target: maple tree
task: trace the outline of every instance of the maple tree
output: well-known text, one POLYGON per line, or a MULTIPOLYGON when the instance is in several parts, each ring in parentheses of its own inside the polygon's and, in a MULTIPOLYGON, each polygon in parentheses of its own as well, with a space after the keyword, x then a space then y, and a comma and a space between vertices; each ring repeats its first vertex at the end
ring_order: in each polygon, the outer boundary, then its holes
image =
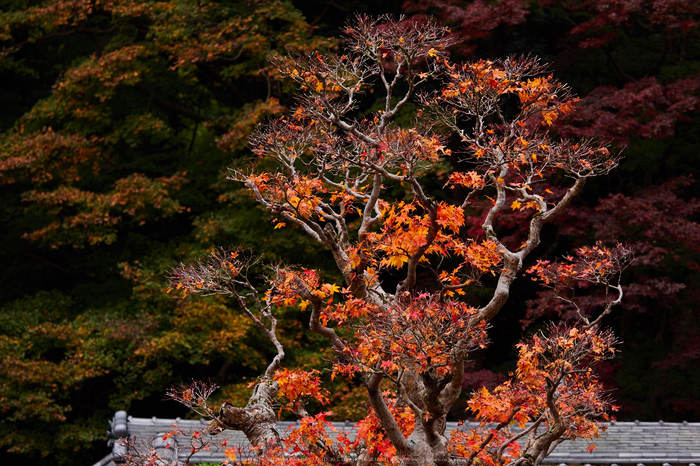
MULTIPOLYGON (((0 14, 0 36, 3 53, 0 128, 0 225, 0 365, 0 443, 13 453, 0 452, 3 462, 90 463, 107 453, 103 440, 105 421, 121 408, 136 416, 185 416, 184 410, 160 401, 167 386, 185 379, 210 377, 222 386, 212 400, 244 407, 250 394, 246 386, 274 355, 255 325, 222 295, 182 301, 167 299, 162 271, 187 258, 199 257, 219 244, 242 244, 269 259, 324 269, 322 281, 341 285, 341 271, 333 272, 321 248, 285 218, 270 226, 241 183, 223 182, 226 165, 245 170, 246 138, 258 121, 285 112, 295 88, 268 61, 268 54, 288 46, 322 52, 337 41, 311 34, 334 35, 356 9, 399 13, 398 2, 261 2, 176 0, 172 2, 47 0, 5 3, 0 14)), ((697 150, 698 46, 695 2, 527 2, 506 0, 460 2, 404 1, 405 12, 439 16, 463 40, 451 48, 451 56, 505 57, 509 54, 535 54, 580 97, 574 111, 559 116, 548 129, 553 138, 600 136, 625 156, 611 176, 595 178, 558 219, 543 229, 544 247, 531 252, 524 267, 603 241, 612 248, 621 239, 636 246, 638 260, 626 269, 624 307, 604 318, 620 337, 624 358, 597 366, 606 385, 615 388, 619 419, 683 421, 698 417, 697 314, 697 214, 693 180, 697 150)), ((605 307, 605 288, 584 281, 557 289, 533 286, 527 278, 514 282, 506 308, 493 319, 492 344, 472 352, 464 372, 464 392, 497 386, 516 365, 510 349, 524 332, 535 332, 550 318, 579 319, 577 308, 560 297, 572 298, 582 315, 592 320, 605 307)), ((285 347, 285 367, 319 368, 333 353, 320 336, 302 330, 302 306, 277 308, 279 342, 285 347)), ((454 204, 467 190, 473 167, 461 165, 454 135, 442 144, 454 151, 421 178, 429 197, 454 204), (468 172, 443 191, 446 170, 468 172)), ((361 419, 366 398, 357 381, 320 372, 334 419, 361 419)), ((527 238, 525 229, 534 210, 509 200, 495 226, 499 241, 515 252, 527 238)), ((393 289, 401 276, 390 264, 405 261, 385 235, 380 243, 378 278, 386 289, 393 289)), ((491 202, 472 202, 465 211, 460 236, 481 238, 491 202)), ((394 183, 385 183, 396 215, 425 215, 394 183)), ((365 421, 365 438, 378 439, 370 455, 392 450, 376 416, 365 421)), ((466 270, 454 258, 442 260, 449 280, 477 280, 485 271, 466 270)), ((367 115, 385 105, 380 88, 366 91, 354 115, 367 115)), ((437 280, 424 260, 417 272, 415 289, 435 291, 437 280)), ((475 307, 490 289, 471 286, 453 293, 475 307)), ((409 223, 400 218, 391 238, 410 248, 409 223)), ((406 408, 386 396, 403 429, 413 428, 406 408)), ((552 198, 563 195, 568 177, 547 177, 552 198)), ((273 410, 285 417, 302 406, 283 396, 273 410)), ((411 128, 412 102, 395 116, 401 127, 411 128)), ((450 420, 464 416, 465 394, 452 407, 450 420)), ((349 228, 359 225, 359 214, 349 213, 349 228)), ((323 410, 312 396, 308 412, 323 410)), ((255 266, 251 276, 258 287, 261 270, 255 266)), ((496 284, 488 269, 481 282, 496 284)), ((468 252, 472 261, 479 259, 474 245, 468 252)), ((438 84, 426 81, 426 92, 438 84)))
POLYGON ((532 56, 452 64, 445 51, 453 42, 446 28, 434 22, 360 16, 346 27, 347 47, 337 54, 299 53, 274 58, 277 68, 303 91, 289 115, 263 124, 249 139, 256 157, 251 167, 231 170, 230 178, 245 184, 256 200, 273 214, 276 228, 298 227, 330 251, 343 284, 326 281, 321 270, 276 265, 268 275, 266 292, 261 292, 250 271, 256 260, 242 250, 217 249, 206 258, 172 270, 171 287, 185 294, 228 295, 274 345, 276 354, 256 383, 245 407, 224 402, 217 413, 205 406, 205 397, 191 397, 192 387, 177 391, 174 398, 210 416, 209 434, 225 429, 243 430, 264 463, 286 462, 283 451, 302 453, 295 462, 318 465, 338 455, 349 462, 352 453, 359 463, 400 460, 410 464, 453 464, 457 458, 494 464, 539 464, 564 439, 599 436, 599 420, 611 406, 591 368, 614 354, 615 337, 599 323, 623 297, 620 275, 632 254, 627 247, 582 249, 564 265, 539 262, 532 271, 546 284, 587 280, 600 284, 610 297, 595 318, 583 316, 574 324, 552 325, 519 345, 519 364, 512 378, 494 389, 477 391, 468 402, 482 424, 478 429, 451 435, 445 431, 446 417, 463 390, 464 363, 474 349, 488 346, 487 327, 507 301, 511 287, 529 255, 540 245, 542 228, 562 215, 589 179, 607 173, 618 165, 618 158, 595 140, 552 139, 546 131, 560 115, 571 112, 576 99, 532 56), (337 441, 332 451, 321 426, 327 414, 309 416, 300 400, 310 397, 325 402, 311 374, 294 376, 280 367, 286 351, 277 336, 278 313, 287 306, 298 306, 308 314, 308 329, 326 339, 334 351, 333 377, 356 377, 364 387, 372 410, 361 426, 364 442, 337 441), (513 248, 499 239, 499 223, 504 212, 523 213, 524 240, 513 248), (275 427, 277 396, 288 399, 284 406, 302 418, 300 430, 282 441, 275 427), (496 283, 487 301, 474 305, 460 298, 491 275, 496 283), (481 236, 466 237, 465 216, 485 205, 481 236), (425 182, 432 177, 454 193, 449 199, 431 194, 425 182), (362 96, 383 93, 377 110, 363 110, 362 96), (442 160, 455 153, 463 169, 453 169, 442 160), (559 189, 561 180, 571 180, 565 189, 559 189), (515 440, 527 439, 521 448, 515 440))

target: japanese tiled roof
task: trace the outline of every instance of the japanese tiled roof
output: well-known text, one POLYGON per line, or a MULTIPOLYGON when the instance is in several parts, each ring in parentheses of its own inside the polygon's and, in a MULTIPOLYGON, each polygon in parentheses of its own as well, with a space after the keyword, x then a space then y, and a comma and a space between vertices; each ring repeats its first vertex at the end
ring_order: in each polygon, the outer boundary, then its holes
MULTIPOLYGON (((564 465, 606 465, 621 464, 648 465, 681 464, 694 466, 700 462, 700 423, 640 422, 611 422, 602 436, 593 441, 581 440, 564 442, 545 460, 545 464, 564 465), (598 447, 592 452, 586 451, 592 442, 598 447)), ((114 451, 93 466, 114 466, 119 464, 119 456, 124 453, 124 448, 118 438, 131 437, 137 444, 141 442, 155 442, 155 446, 163 448, 162 435, 177 427, 188 434, 202 429, 207 423, 203 420, 194 420, 155 418, 134 418, 119 410, 110 424, 112 429, 107 433, 114 451)), ((219 463, 225 461, 224 448, 220 447, 221 441, 226 440, 229 447, 236 446, 243 452, 250 445, 242 432, 227 430, 216 436, 210 445, 211 450, 198 452, 189 462, 196 463, 219 463)), ((338 432, 343 431, 352 439, 354 422, 333 422, 338 432)), ((447 431, 469 428, 469 424, 448 423, 447 431)), ((180 436, 176 436, 170 441, 182 447, 189 444, 180 436)), ((278 426, 281 433, 295 423, 279 421, 278 426)), ((189 450, 184 448, 180 453, 180 460, 189 454, 189 450)))

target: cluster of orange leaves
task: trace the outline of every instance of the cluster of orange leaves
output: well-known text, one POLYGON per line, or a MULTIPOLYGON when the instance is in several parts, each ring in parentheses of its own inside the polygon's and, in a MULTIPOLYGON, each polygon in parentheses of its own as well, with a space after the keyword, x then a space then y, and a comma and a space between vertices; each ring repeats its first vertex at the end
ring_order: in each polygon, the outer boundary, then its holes
MULTIPOLYGON (((289 426, 283 441, 283 451, 277 451, 278 454, 268 454, 258 460, 264 465, 307 466, 318 466, 325 465, 354 453, 362 453, 380 464, 396 464, 396 450, 389 440, 374 411, 370 408, 367 416, 356 424, 356 432, 354 440, 350 440, 344 433, 338 431, 327 419, 333 412, 324 412, 301 419, 298 426, 289 426)), ((384 393, 388 407, 405 437, 412 433, 415 423, 412 410, 406 406, 399 406, 395 397, 388 393, 384 393)), ((231 461, 235 460, 235 450, 229 449, 226 457, 231 461)))
POLYGON ((238 447, 227 447, 224 443, 226 461, 222 464, 235 464, 239 462, 249 463, 259 466, 322 466, 351 452, 352 442, 342 433, 338 433, 336 428, 326 418, 334 413, 331 412, 323 412, 300 419, 298 426, 292 425, 287 430, 281 444, 277 445, 261 445, 251 448, 244 456, 238 447), (266 449, 264 456, 259 454, 261 449, 266 449))
MULTIPOLYGON (((339 375, 352 375, 358 371, 382 371, 391 375, 403 370, 427 371, 434 370, 440 377, 450 373, 455 360, 472 348, 486 346, 486 323, 476 320, 477 310, 465 303, 425 293, 412 298, 407 295, 392 306, 385 308, 351 296, 348 291, 330 283, 322 283, 316 271, 284 269, 280 273, 274 289, 268 292, 265 299, 276 305, 289 306, 300 305, 303 311, 313 299, 322 304, 320 319, 324 326, 333 321, 338 327, 345 327, 351 329, 352 337, 347 337, 347 345, 344 350, 345 362, 334 365, 332 377, 339 375), (339 291, 348 296, 339 302, 333 299, 339 291)), ((290 382, 290 394, 298 389, 298 384, 307 385, 310 390, 314 385, 308 374, 285 372, 285 383, 290 382)), ((306 394, 322 401, 315 392, 306 394)), ((483 245, 474 245, 475 249, 487 247, 483 245)))
POLYGON ((608 248, 599 242, 593 246, 585 246, 576 250, 576 257, 570 256, 565 257, 565 262, 552 262, 545 260, 538 260, 536 264, 528 269, 528 273, 534 275, 533 280, 538 280, 548 286, 570 286, 579 281, 587 281, 597 283, 603 283, 610 279, 629 263, 632 258, 632 251, 626 246, 619 244, 614 248, 608 248))
MULTIPOLYGON (((276 449, 268 449, 265 455, 254 457, 252 462, 261 466, 320 466, 336 462, 352 453, 361 453, 379 464, 396 464, 396 448, 391 444, 374 411, 370 408, 368 415, 356 424, 356 432, 354 440, 350 440, 343 432, 339 432, 327 419, 333 412, 323 412, 316 415, 302 418, 297 426, 290 426, 286 432, 281 445, 276 449)), ((408 437, 413 431, 415 424, 412 410, 406 406, 398 406, 396 399, 389 393, 384 393, 388 407, 395 418, 403 434, 408 437)), ((240 457, 238 448, 233 447, 225 449, 225 455, 229 464, 244 459, 240 457)))
POLYGON ((302 71, 301 73, 296 69, 292 69, 289 73, 291 76, 302 82, 301 89, 305 91, 311 89, 318 93, 336 93, 342 91, 342 87, 336 83, 330 82, 320 79, 314 74, 308 71, 302 71))
MULTIPOLYGON (((316 271, 284 269, 274 287, 265 297, 273 304, 287 306, 300 305, 303 310, 311 303, 301 295, 307 292, 307 297, 323 302, 320 318, 324 326, 333 321, 339 327, 349 327, 352 331, 352 338, 348 339, 345 350, 347 361, 334 365, 333 377, 340 374, 351 375, 359 370, 380 370, 389 373, 396 373, 401 370, 414 370, 419 371, 434 370, 442 377, 451 371, 454 358, 475 347, 486 347, 486 324, 475 319, 478 310, 464 303, 452 300, 443 300, 427 293, 397 301, 394 306, 384 308, 350 296, 339 302, 334 302, 334 295, 340 292, 349 293, 336 285, 328 283, 322 283, 316 271)), ((291 402, 301 384, 312 390, 315 385, 310 378, 313 374, 284 372, 284 382, 289 384, 291 398, 286 396, 291 402)), ((323 401, 318 392, 304 394, 323 401)))
POLYGON ((467 63, 459 67, 450 64, 446 61, 445 66, 452 71, 449 82, 441 92, 442 97, 447 100, 458 100, 479 101, 483 95, 494 95, 517 94, 522 106, 528 108, 533 112, 541 110, 544 124, 550 126, 559 114, 570 112, 574 108, 571 100, 564 102, 555 102, 554 99, 558 91, 562 90, 562 85, 554 80, 552 75, 517 80, 517 76, 490 60, 481 60, 473 63, 467 63))
MULTIPOLYGON (((460 285, 467 285, 473 282, 477 278, 479 274, 488 273, 495 274, 495 270, 502 260, 502 255, 496 242, 492 240, 484 240, 479 243, 474 241, 464 242, 459 242, 453 251, 455 255, 463 259, 461 263, 451 271, 442 270, 439 275, 440 280, 446 285, 456 287, 456 293, 462 295, 465 293, 460 285), (464 282, 463 279, 465 273, 468 278, 464 282), (471 268, 471 270, 464 270, 467 268, 471 268)), ((450 290, 445 293, 450 297, 454 296, 454 292, 450 290)))
POLYGON ((508 432, 502 430, 492 429, 470 429, 468 430, 453 430, 450 434, 450 442, 448 446, 450 453, 456 457, 465 458, 469 458, 474 457, 478 463, 488 466, 501 466, 510 462, 520 457, 522 452, 520 445, 516 442, 509 443, 499 456, 499 449, 509 438, 508 432), (500 462, 501 458, 505 459, 504 463, 500 462))
MULTIPOLYGON (((379 265, 400 269, 418 249, 426 245, 426 239, 432 224, 428 214, 416 215, 415 212, 418 207, 416 203, 405 203, 401 201, 396 206, 392 205, 386 213, 386 219, 382 226, 381 234, 370 236, 370 240, 374 240, 377 244, 376 250, 382 251, 385 255, 380 261, 379 265)), ((432 247, 439 242, 437 238, 432 247)))
POLYGON ((361 299, 349 297, 342 302, 334 304, 333 306, 327 306, 322 310, 321 319, 325 327, 329 321, 333 321, 340 327, 344 327, 347 323, 356 321, 376 314, 379 310, 378 306, 361 299))
MULTIPOLYGON (((350 447, 355 450, 359 449, 363 450, 379 464, 395 464, 396 454, 396 449, 391 443, 384 430, 374 410, 370 408, 368 414, 365 418, 358 422, 356 426, 357 430, 356 436, 350 447)), ((396 398, 391 396, 391 393, 385 392, 383 395, 387 403, 388 408, 396 421, 403 435, 407 437, 412 433, 415 427, 415 420, 413 412, 408 406, 398 404, 396 398)))
POLYGON ((461 186, 476 190, 484 188, 485 184, 485 181, 483 176, 474 171, 467 172, 452 172, 449 176, 448 182, 445 185, 445 187, 454 186, 461 186))
POLYGON ((433 371, 439 376, 445 376, 451 371, 456 359, 474 347, 486 347, 486 324, 475 319, 477 310, 464 303, 450 300, 444 302, 434 296, 426 294, 413 298, 408 298, 387 309, 372 307, 353 301, 334 306, 332 314, 342 322, 353 320, 351 314, 360 318, 351 324, 353 337, 344 351, 345 362, 335 364, 333 368, 334 374, 351 375, 356 372, 382 371, 388 374, 394 374, 407 370, 420 372, 433 371))
MULTIPOLYGON (((399 170, 396 174, 414 175, 423 162, 433 163, 438 161, 441 156, 448 156, 452 151, 444 146, 444 137, 436 134, 425 135, 415 128, 396 128, 387 130, 378 147, 378 157, 376 158, 379 163, 397 167, 399 170)), ((363 153, 360 159, 367 160, 372 158, 363 153)))
MULTIPOLYGON (((317 208, 322 199, 318 194, 324 194, 328 191, 323 182, 316 178, 310 178, 306 176, 296 176, 288 178, 280 174, 263 173, 259 175, 251 175, 248 181, 254 184, 259 191, 272 201, 284 204, 289 207, 289 214, 294 217, 312 218, 317 212, 317 208)), ((278 222, 276 229, 284 226, 284 222, 278 222)), ((324 221, 322 215, 319 220, 324 221)))
POLYGON ((339 434, 326 417, 333 414, 332 412, 326 412, 301 419, 298 427, 289 427, 284 442, 287 452, 292 458, 296 457, 297 465, 311 466, 328 464, 328 457, 346 455, 349 451, 350 442, 344 434, 339 434), (328 431, 336 433, 335 438, 331 437, 328 431))
POLYGON ((279 387, 278 396, 288 401, 281 409, 289 409, 296 413, 298 404, 303 403, 308 399, 312 398, 324 404, 328 403, 327 391, 320 387, 321 383, 319 378, 320 372, 315 369, 309 372, 301 369, 291 369, 282 368, 276 371, 274 375, 274 380, 278 383, 279 387))
MULTIPOLYGON (((435 237, 425 250, 420 260, 427 261, 427 256, 432 254, 442 256, 454 255, 464 260, 459 269, 469 266, 483 272, 490 271, 501 262, 501 258, 496 243, 487 240, 480 243, 465 241, 459 236, 460 229, 464 224, 464 212, 461 207, 442 202, 437 204, 435 219, 428 213, 424 213, 418 203, 414 202, 407 203, 402 201, 385 209, 384 214, 385 218, 380 231, 370 233, 365 237, 366 243, 363 248, 357 247, 349 251, 350 265, 355 266, 362 260, 368 260, 372 268, 389 268, 400 269, 409 261, 411 257, 427 245, 429 236, 434 232, 435 237)), ((442 278, 447 281, 447 277, 442 278)))
POLYGON ((271 289, 266 292, 265 300, 275 305, 290 306, 294 306, 298 303, 303 311, 310 304, 309 300, 302 297, 301 293, 307 292, 311 294, 312 299, 326 300, 327 305, 332 305, 335 294, 341 291, 340 286, 329 283, 321 283, 319 275, 317 271, 309 269, 297 270, 291 268, 279 269, 278 277, 274 289, 271 289))
POLYGON ((485 463, 491 465, 501 464, 503 454, 515 459, 519 454, 519 448, 516 442, 498 451, 512 434, 508 425, 515 424, 524 429, 526 423, 542 419, 547 429, 557 422, 566 430, 565 437, 590 439, 599 436, 603 429, 595 420, 601 418, 608 419, 606 411, 617 407, 612 406, 591 370, 591 366, 614 355, 615 340, 611 332, 552 324, 547 330, 547 334, 536 334, 529 340, 518 345, 519 357, 515 377, 490 391, 484 388, 474 393, 468 404, 481 423, 480 432, 452 432, 452 448, 457 455, 468 456, 479 450, 478 457, 485 463), (556 409, 556 417, 548 405, 550 398, 556 409), (500 429, 494 429, 493 424, 500 424, 500 429))

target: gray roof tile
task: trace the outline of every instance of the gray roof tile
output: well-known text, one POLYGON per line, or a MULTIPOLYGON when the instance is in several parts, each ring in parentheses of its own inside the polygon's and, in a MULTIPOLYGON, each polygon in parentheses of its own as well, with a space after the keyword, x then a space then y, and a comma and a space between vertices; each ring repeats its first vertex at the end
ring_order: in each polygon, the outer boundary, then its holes
MULTIPOLYGON (((598 438, 591 441, 583 440, 571 441, 560 444, 545 462, 552 465, 563 464, 589 464, 593 465, 608 464, 682 464, 697 463, 700 458, 700 423, 617 422, 607 424, 607 430, 598 438), (590 453, 585 450, 592 442, 598 448, 590 453)), ((207 424, 205 420, 194 420, 151 418, 134 418, 121 411, 116 413, 111 425, 110 440, 115 455, 120 448, 117 438, 124 435, 128 435, 140 442, 153 440, 178 427, 188 434, 201 429, 207 424)), ((226 431, 213 438, 210 450, 197 453, 191 462, 224 462, 224 448, 219 446, 224 439, 228 442, 228 447, 234 446, 244 449, 251 446, 241 431, 226 431)), ((337 430, 346 432, 350 438, 354 437, 353 422, 332 422, 337 430)), ((469 428, 469 422, 460 427, 457 423, 448 423, 447 431, 469 428)), ((294 423, 290 422, 278 422, 279 430, 283 432, 294 423)), ((95 465, 107 466, 104 458, 95 465)), ((181 445, 186 445, 185 439, 180 439, 181 445)), ((190 452, 183 452, 184 456, 190 452)))

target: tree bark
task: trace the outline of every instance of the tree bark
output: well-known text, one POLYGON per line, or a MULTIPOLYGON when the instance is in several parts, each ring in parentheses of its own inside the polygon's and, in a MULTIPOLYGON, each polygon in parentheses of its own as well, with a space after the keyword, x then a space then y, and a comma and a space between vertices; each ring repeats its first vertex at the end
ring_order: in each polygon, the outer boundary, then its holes
POLYGON ((251 444, 258 449, 258 454, 263 455, 272 448, 280 447, 280 435, 276 425, 276 415, 271 403, 278 390, 277 383, 264 380, 256 386, 248 404, 245 408, 236 407, 226 401, 221 407, 217 419, 211 421, 207 428, 208 433, 215 435, 227 429, 242 431, 251 444))

